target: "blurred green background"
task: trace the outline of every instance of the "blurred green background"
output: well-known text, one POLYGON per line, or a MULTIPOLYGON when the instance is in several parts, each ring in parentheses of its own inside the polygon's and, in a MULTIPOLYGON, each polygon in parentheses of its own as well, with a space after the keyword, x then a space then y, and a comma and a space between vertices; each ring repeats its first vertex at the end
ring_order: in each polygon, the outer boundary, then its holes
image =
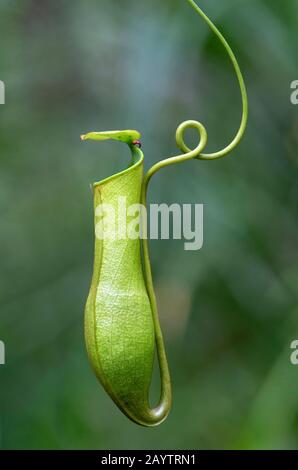
MULTIPOLYGON (((215 449, 298 448, 298 368, 290 364, 290 342, 298 337, 297 169, 298 109, 290 103, 290 83, 298 77, 297 33, 298 1, 286 0, 200 0, 199 4, 227 36, 238 58, 247 83, 250 105, 250 119, 247 133, 239 148, 228 158, 213 162, 193 161, 166 169, 152 180, 149 202, 205 203, 204 248, 197 252, 184 252, 183 241, 155 241, 150 243, 154 276, 173 381, 174 407, 167 421, 156 429, 142 429, 126 419, 104 393, 88 365, 83 338, 83 310, 91 278, 93 250, 93 207, 89 184, 124 168, 129 156, 121 143, 81 144, 79 134, 93 130, 136 128, 142 132, 147 168, 162 158, 176 154, 174 135, 177 125, 185 119, 199 119, 205 124, 209 135, 209 151, 217 150, 232 139, 240 119, 240 96, 232 67, 222 47, 184 0, 0 0, 0 79, 6 83, 6 104, 0 107, 0 211, 1 215, 0 246, 0 339, 6 343, 6 365, 0 367, 0 442, 2 449, 215 449)), ((153 397, 158 397, 158 383, 155 379, 153 397)), ((189 142, 195 144, 196 136, 189 134, 189 142)))

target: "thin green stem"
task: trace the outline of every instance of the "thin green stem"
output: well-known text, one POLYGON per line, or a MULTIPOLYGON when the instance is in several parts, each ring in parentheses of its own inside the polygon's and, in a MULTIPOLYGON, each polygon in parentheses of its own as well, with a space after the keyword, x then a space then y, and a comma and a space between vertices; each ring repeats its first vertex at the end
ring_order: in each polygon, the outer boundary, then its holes
MULTIPOLYGON (((248 103, 246 89, 244 81, 239 65, 233 52, 226 40, 217 28, 193 0, 186 0, 193 8, 205 21, 218 38, 226 50, 234 67, 239 84, 241 93, 243 109, 241 123, 238 131, 231 143, 221 150, 214 153, 202 153, 206 146, 208 138, 206 129, 200 122, 191 120, 183 122, 177 129, 176 134, 176 141, 178 147, 184 154, 165 159, 157 163, 150 168, 144 177, 142 188, 141 202, 146 208, 148 185, 150 180, 155 173, 166 166, 195 158, 205 160, 211 160, 223 157, 231 152, 239 143, 244 133, 247 124, 248 114, 248 103), (188 128, 193 128, 197 130, 199 135, 199 142, 196 148, 192 150, 185 144, 183 135, 188 128)), ((171 390, 170 376, 165 349, 159 318, 157 304, 154 290, 147 237, 143 237, 142 243, 144 270, 148 295, 150 300, 155 331, 157 352, 160 370, 161 386, 161 396, 157 408, 153 409, 152 413, 158 415, 162 420, 166 417, 170 409, 172 397, 171 390)), ((147 234, 146 228, 148 223, 143 217, 142 223, 143 227, 143 234, 147 234)))

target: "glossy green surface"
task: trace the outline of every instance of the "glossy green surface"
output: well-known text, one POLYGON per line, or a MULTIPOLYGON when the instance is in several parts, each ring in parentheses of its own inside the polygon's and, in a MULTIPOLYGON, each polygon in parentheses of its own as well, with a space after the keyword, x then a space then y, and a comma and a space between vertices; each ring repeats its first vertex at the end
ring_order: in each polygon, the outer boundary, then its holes
MULTIPOLYGON (((145 411, 149 409, 148 396, 154 357, 154 334, 151 310, 142 270, 140 239, 132 239, 125 236, 125 239, 112 239, 111 234, 114 229, 114 221, 105 216, 101 240, 95 235, 95 256, 93 277, 85 312, 85 335, 89 358, 95 373, 110 396, 126 415, 140 424, 146 423, 145 411)), ((94 184, 94 199, 95 229, 99 221, 96 214, 100 204, 108 204, 114 208, 117 221, 119 217, 119 197, 126 198, 127 207, 140 202, 141 187, 143 172, 143 156, 139 149, 132 147, 133 161, 128 169, 102 182, 94 184)), ((123 231, 128 230, 131 218, 128 214, 126 219, 121 221, 123 231)))
POLYGON ((135 140, 138 140, 141 136, 139 132, 134 130, 124 130, 119 131, 97 132, 91 132, 81 136, 81 140, 87 140, 89 139, 101 141, 108 140, 116 140, 121 141, 127 143, 129 143, 135 140))

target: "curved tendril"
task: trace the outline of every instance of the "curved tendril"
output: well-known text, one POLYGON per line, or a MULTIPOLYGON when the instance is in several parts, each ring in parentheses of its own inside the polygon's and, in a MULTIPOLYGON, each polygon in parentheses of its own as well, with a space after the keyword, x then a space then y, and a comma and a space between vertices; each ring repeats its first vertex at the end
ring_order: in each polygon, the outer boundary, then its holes
MULTIPOLYGON (((199 154, 194 158, 208 160, 220 158, 225 156, 228 154, 238 145, 242 138, 246 128, 248 117, 248 105, 247 92, 242 73, 237 60, 230 46, 222 34, 196 3, 192 0, 187 0, 194 9, 205 21, 218 38, 226 50, 232 63, 239 83, 242 101, 242 117, 240 126, 238 131, 231 143, 221 150, 213 153, 199 154)), ((190 150, 183 141, 183 134, 179 137, 179 141, 176 136, 177 144, 181 151, 187 154, 190 150)), ((187 122, 185 122, 184 130, 188 128, 187 122)))
MULTIPOLYGON (((231 48, 223 36, 217 28, 193 0, 186 0, 193 8, 205 21, 218 38, 226 50, 233 65, 240 87, 242 102, 242 117, 240 126, 238 131, 231 143, 219 151, 212 153, 202 153, 206 146, 208 138, 206 129, 200 122, 191 120, 181 123, 176 130, 176 142, 178 147, 184 154, 172 157, 161 161, 152 166, 144 177, 142 188, 141 203, 146 206, 148 184, 152 176, 162 168, 175 163, 180 163, 194 158, 204 160, 214 160, 225 156, 231 152, 239 143, 245 131, 248 117, 248 104, 246 88, 242 74, 236 58, 231 48), (196 148, 192 150, 185 144, 184 137, 185 130, 192 128, 198 130, 199 142, 196 148)), ((157 353, 160 367, 161 387, 160 403, 154 411, 165 417, 171 407, 171 390, 170 377, 162 333, 159 321, 157 305, 154 291, 152 275, 149 257, 149 251, 147 239, 143 237, 142 242, 144 269, 148 294, 150 300, 155 330, 157 353)), ((146 233, 147 222, 142 214, 142 219, 143 233, 146 233)))

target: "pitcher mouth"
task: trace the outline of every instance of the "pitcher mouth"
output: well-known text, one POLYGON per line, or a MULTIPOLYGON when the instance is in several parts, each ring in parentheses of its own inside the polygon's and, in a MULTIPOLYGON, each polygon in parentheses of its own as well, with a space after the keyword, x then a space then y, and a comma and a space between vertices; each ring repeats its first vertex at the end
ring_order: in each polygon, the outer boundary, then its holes
POLYGON ((99 181, 92 184, 93 189, 114 179, 125 174, 138 166, 143 164, 144 159, 144 155, 141 149, 142 144, 140 139, 141 135, 139 131, 133 130, 121 130, 123 131, 115 130, 117 131, 94 132, 90 132, 86 134, 82 134, 80 137, 82 141, 92 140, 95 141, 99 141, 114 140, 125 143, 128 145, 131 151, 131 160, 127 168, 104 179, 99 181))

